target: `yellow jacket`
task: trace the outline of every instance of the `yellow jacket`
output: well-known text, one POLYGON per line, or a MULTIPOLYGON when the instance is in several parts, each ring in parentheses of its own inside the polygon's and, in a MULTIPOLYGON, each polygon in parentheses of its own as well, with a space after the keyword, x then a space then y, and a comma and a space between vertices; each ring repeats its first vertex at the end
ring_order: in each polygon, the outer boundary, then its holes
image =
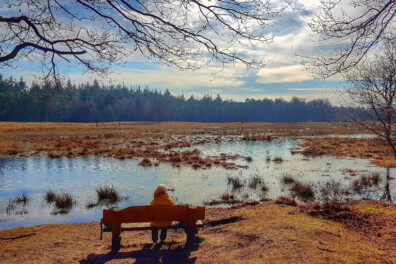
MULTIPOLYGON (((172 198, 170 198, 167 192, 162 192, 158 190, 156 190, 154 194, 154 198, 155 197, 150 204, 151 205, 165 205, 170 206, 175 205, 175 204, 172 198)), ((161 228, 168 227, 173 223, 170 221, 160 221, 156 222, 152 222, 151 225, 154 227, 161 228)))

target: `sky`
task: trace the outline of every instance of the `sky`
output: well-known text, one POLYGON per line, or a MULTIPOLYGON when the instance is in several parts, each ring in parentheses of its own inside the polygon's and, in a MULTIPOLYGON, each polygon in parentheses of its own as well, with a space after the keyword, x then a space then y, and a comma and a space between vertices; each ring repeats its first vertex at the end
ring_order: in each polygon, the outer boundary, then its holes
MULTIPOLYGON (((262 44, 254 49, 244 51, 250 56, 263 55, 267 63, 264 67, 258 70, 248 70, 238 63, 224 66, 212 64, 195 71, 182 71, 169 67, 155 64, 141 57, 135 56, 128 57, 123 65, 114 65, 111 69, 111 73, 105 77, 90 73, 83 73, 83 67, 75 67, 68 69, 67 73, 72 81, 77 84, 89 82, 97 79, 104 84, 124 84, 128 86, 135 86, 148 87, 152 89, 162 90, 169 89, 172 94, 179 95, 183 93, 187 97, 193 95, 200 98, 205 94, 215 96, 219 93, 223 99, 230 99, 243 102, 246 98, 262 99, 267 98, 273 99, 281 97, 288 101, 294 96, 309 99, 328 99, 332 101, 335 97, 335 91, 345 85, 337 76, 330 80, 318 80, 310 72, 306 71, 301 63, 302 59, 298 54, 306 56, 315 55, 321 47, 311 40, 312 33, 307 23, 311 20, 318 8, 319 0, 299 0, 295 3, 302 9, 284 15, 275 26, 278 31, 272 43, 268 44, 262 44)), ((22 76, 29 84, 33 81, 35 75, 40 73, 40 64, 35 62, 20 61, 17 69, 2 69, 1 74, 7 77, 12 76, 18 78, 22 76)))

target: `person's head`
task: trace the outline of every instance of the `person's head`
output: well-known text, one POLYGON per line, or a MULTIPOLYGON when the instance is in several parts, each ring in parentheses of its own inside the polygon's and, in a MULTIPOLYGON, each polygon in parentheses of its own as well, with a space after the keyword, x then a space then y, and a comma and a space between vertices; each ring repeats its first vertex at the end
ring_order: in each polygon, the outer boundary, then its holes
POLYGON ((167 189, 166 185, 162 184, 159 184, 157 188, 158 191, 166 192, 167 190, 167 189))
POLYGON ((154 196, 155 198, 163 195, 167 195, 168 193, 167 194, 167 189, 165 185, 163 184, 159 184, 157 188, 154 193, 154 196))

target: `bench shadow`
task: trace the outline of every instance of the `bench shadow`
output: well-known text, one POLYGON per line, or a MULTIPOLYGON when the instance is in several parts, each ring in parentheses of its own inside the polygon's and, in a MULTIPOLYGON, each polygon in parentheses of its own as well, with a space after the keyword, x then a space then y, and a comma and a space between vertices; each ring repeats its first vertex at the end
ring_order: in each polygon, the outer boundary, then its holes
POLYGON ((147 244, 142 247, 142 249, 128 252, 122 252, 114 253, 110 252, 105 254, 92 254, 88 255, 86 259, 81 260, 80 263, 85 264, 91 263, 100 264, 106 263, 114 259, 135 259, 135 264, 153 264, 162 263, 166 264, 185 263, 192 264, 196 262, 196 257, 190 258, 191 252, 198 250, 199 246, 198 244, 190 247, 184 246, 179 246, 173 249, 169 249, 171 245, 169 247, 166 242, 165 244, 147 244))

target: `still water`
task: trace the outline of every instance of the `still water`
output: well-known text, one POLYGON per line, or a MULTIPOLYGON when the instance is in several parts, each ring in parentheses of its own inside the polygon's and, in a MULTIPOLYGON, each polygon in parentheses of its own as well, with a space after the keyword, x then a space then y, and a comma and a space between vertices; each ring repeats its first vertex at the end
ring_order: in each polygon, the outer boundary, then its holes
MULTIPOLYGON (((386 180, 386 169, 370 165, 368 160, 344 158, 321 157, 308 159, 299 154, 292 155, 290 149, 298 146, 299 140, 284 138, 268 142, 264 141, 248 142, 240 141, 226 142, 218 144, 208 144, 197 146, 203 156, 219 155, 223 153, 253 157, 252 162, 237 159, 236 163, 249 166, 249 169, 229 170, 214 167, 207 170, 187 168, 188 167, 175 168, 166 164, 155 167, 144 168, 137 165, 141 160, 121 160, 109 158, 90 157, 86 158, 63 158, 59 159, 41 158, 0 158, 0 229, 4 229, 42 224, 89 222, 100 220, 103 207, 86 208, 87 204, 96 201, 96 194, 95 189, 101 186, 111 185, 128 199, 117 204, 121 207, 149 204, 152 199, 153 192, 158 184, 163 183, 175 190, 169 192, 177 204, 201 205, 206 201, 217 199, 232 188, 227 185, 227 177, 238 177, 247 182, 254 176, 262 177, 269 191, 264 194, 259 190, 253 190, 246 186, 236 194, 246 200, 253 200, 265 197, 274 198, 284 195, 289 195, 289 188, 282 183, 282 179, 285 175, 290 176, 299 181, 317 186, 328 181, 340 182, 344 186, 348 186, 362 175, 376 172, 380 174, 381 180, 378 187, 367 190, 361 196, 379 199, 384 195, 384 187, 387 182, 391 198, 396 200, 396 180, 386 180), (57 192, 65 191, 71 193, 76 202, 68 214, 54 214, 54 206, 45 202, 42 196, 50 190, 57 192), (29 201, 25 204, 17 204, 10 211, 10 200, 24 193, 28 195, 29 201), (352 169, 357 171, 358 175, 353 176, 344 169, 352 169), (276 163, 271 160, 276 157, 281 157, 284 162, 276 163)), ((389 175, 394 178, 396 171, 392 169, 389 175)))

